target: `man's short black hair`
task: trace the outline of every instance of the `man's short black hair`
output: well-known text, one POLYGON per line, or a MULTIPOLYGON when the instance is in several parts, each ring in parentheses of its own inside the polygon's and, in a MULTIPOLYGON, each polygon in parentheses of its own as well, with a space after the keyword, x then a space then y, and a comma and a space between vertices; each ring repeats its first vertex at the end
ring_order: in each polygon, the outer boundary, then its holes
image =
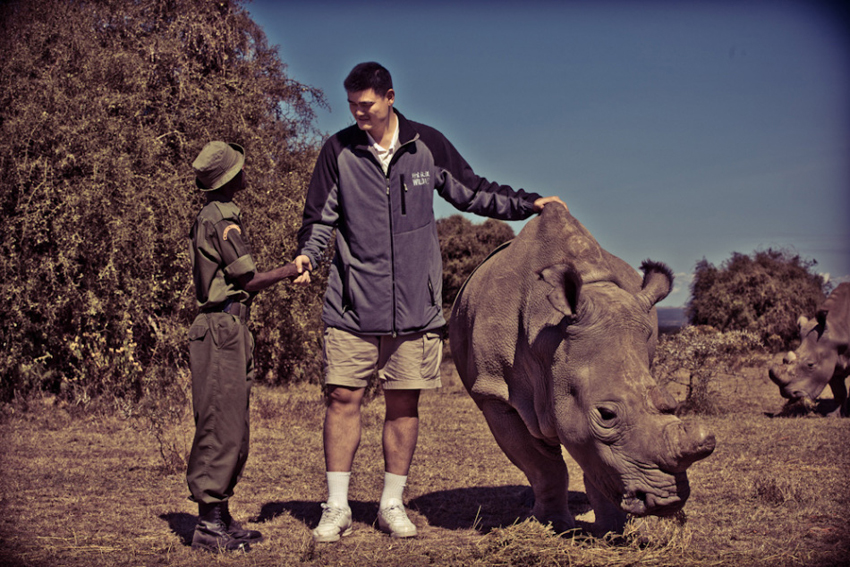
POLYGON ((376 94, 383 97, 389 90, 393 88, 391 75, 388 70, 378 63, 374 62, 364 62, 355 66, 344 81, 344 87, 347 92, 358 92, 370 89, 374 90, 376 94))

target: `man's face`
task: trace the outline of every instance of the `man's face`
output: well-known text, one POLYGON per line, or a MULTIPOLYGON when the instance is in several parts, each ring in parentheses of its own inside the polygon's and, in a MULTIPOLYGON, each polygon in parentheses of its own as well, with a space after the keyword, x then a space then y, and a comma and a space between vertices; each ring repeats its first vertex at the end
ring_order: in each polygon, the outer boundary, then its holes
POLYGON ((370 133, 382 135, 389 125, 394 99, 394 92, 391 88, 384 96, 380 96, 371 88, 366 90, 348 93, 349 108, 356 121, 359 128, 370 133))

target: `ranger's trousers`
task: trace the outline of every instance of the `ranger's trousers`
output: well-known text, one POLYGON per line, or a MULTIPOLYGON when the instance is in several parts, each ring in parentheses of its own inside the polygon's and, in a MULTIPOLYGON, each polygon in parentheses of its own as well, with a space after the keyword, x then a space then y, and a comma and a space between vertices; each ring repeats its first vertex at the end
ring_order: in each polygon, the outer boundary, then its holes
POLYGON ((248 457, 249 449, 249 397, 254 375, 253 355, 254 341, 249 329, 239 318, 225 312, 199 313, 189 331, 189 342, 194 418, 196 429, 187 469, 187 480, 192 499, 198 503, 213 504, 227 500, 232 495, 248 457))

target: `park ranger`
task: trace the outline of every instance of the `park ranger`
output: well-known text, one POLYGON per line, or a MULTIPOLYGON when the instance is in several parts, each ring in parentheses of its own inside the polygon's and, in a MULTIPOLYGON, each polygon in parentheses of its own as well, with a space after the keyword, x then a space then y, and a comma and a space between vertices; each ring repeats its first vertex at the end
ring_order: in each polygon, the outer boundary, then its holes
POLYGON ((207 144, 193 163, 197 187, 206 193, 207 202, 198 215, 189 235, 193 280, 199 312, 189 331, 189 343, 194 415, 196 429, 187 470, 187 480, 192 499, 199 505, 199 521, 193 535, 192 548, 210 550, 248 550, 251 543, 262 540, 261 532, 244 529, 231 517, 228 504, 246 462, 249 450, 249 396, 254 374, 253 356, 254 340, 247 326, 251 301, 257 292, 284 279, 298 277, 298 270, 291 262, 265 273, 257 270, 239 208, 231 199, 246 186, 244 149, 238 145, 215 141, 207 144))

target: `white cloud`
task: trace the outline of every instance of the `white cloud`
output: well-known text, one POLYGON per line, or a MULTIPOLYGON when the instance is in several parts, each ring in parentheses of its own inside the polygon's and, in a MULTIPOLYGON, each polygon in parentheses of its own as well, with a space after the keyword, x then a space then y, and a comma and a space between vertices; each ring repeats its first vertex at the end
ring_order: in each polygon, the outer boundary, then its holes
POLYGON ((845 275, 833 278, 832 279, 829 273, 823 273, 821 274, 826 282, 833 283, 836 287, 842 283, 850 283, 850 275, 845 275))

